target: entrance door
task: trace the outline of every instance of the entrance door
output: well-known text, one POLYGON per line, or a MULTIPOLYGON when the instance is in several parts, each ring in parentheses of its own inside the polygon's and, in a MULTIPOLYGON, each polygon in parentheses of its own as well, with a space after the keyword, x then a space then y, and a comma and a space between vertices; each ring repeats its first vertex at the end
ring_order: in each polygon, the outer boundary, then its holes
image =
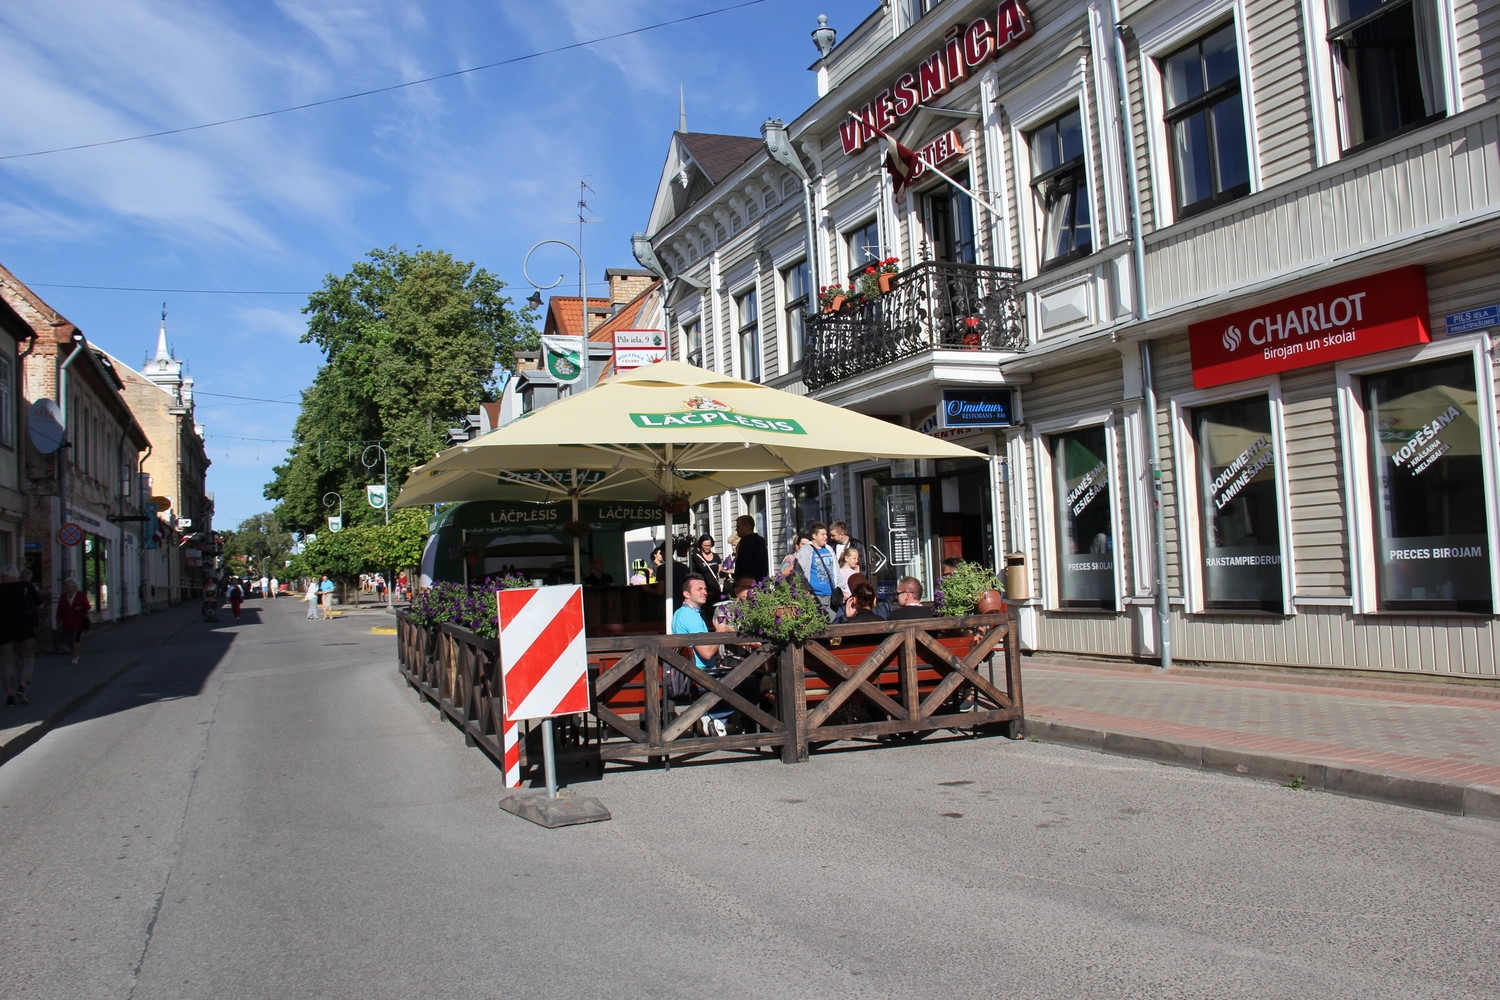
POLYGON ((892 601, 898 577, 913 575, 923 582, 924 596, 930 600, 942 557, 937 547, 941 543, 936 531, 941 505, 938 480, 931 478, 892 478, 884 476, 867 476, 864 481, 865 515, 865 570, 881 597, 892 601))

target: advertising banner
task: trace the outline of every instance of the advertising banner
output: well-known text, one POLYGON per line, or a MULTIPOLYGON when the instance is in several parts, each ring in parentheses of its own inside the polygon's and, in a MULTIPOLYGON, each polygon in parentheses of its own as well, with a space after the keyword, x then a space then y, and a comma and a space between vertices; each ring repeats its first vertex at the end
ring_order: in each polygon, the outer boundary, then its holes
POLYGON ((559 383, 570 384, 579 380, 582 375, 583 351, 583 337, 543 336, 541 340, 541 347, 547 372, 559 383))
POLYGON ((1194 388, 1206 388, 1430 341, 1425 273, 1422 267, 1414 266, 1365 277, 1254 307, 1188 327, 1194 388))
POLYGON ((666 359, 667 349, 665 332, 660 330, 619 330, 614 333, 613 358, 615 371, 625 371, 646 366, 666 359))

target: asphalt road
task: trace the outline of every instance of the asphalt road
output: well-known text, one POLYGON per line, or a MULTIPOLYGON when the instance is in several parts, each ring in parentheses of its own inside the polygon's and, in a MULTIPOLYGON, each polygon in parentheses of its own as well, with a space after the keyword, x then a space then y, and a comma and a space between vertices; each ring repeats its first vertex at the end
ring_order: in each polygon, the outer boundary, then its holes
POLYGON ((299 601, 257 606, 243 624, 188 628, 0 771, 0 996, 8 998, 576 997, 993 998, 1486 998, 1500 997, 1500 822, 1453 817, 1031 742, 967 740, 823 755, 791 767, 772 759, 612 773, 579 791, 598 796, 615 815, 609 823, 547 831, 497 809, 503 786, 496 768, 398 678, 392 636, 370 634, 376 616, 307 623, 299 601))

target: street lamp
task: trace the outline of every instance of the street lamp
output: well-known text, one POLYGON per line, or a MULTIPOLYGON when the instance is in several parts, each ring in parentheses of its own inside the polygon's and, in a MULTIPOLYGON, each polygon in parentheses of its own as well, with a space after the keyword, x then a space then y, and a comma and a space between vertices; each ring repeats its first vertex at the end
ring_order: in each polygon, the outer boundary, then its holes
MULTIPOLYGON (((377 453, 382 469, 382 507, 384 515, 384 523, 389 526, 389 516, 390 500, 388 492, 388 456, 386 450, 379 444, 370 444, 362 451, 361 462, 367 470, 373 469, 377 459, 371 456, 372 451, 377 453)), ((388 609, 393 608, 392 579, 387 579, 385 589, 388 602, 388 609)))
MULTIPOLYGON (((342 498, 339 493, 331 491, 323 496, 323 503, 326 509, 332 507, 337 504, 338 509, 337 519, 341 530, 343 517, 342 510, 342 498)), ((337 531, 330 524, 330 530, 337 531)))
POLYGON ((388 467, 388 457, 384 448, 378 444, 370 444, 363 450, 361 459, 365 468, 369 470, 373 468, 376 460, 370 457, 371 450, 377 452, 382 468, 382 506, 385 524, 389 524, 388 467))
POLYGON ((566 275, 560 275, 552 284, 542 285, 530 278, 527 266, 532 255, 537 249, 550 244, 559 245, 575 253, 579 263, 579 293, 582 322, 583 342, 581 356, 583 389, 591 388, 590 375, 590 353, 588 307, 586 288, 586 268, 582 250, 562 240, 550 239, 539 242, 531 247, 523 260, 523 275, 536 291, 528 300, 528 304, 538 308, 542 302, 540 292, 557 287, 564 279, 566 275))

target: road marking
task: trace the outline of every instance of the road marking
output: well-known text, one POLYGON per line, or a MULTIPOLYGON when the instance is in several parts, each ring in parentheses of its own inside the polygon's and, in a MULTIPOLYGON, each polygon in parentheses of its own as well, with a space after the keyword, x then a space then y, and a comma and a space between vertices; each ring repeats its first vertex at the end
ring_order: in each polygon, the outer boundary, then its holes
POLYGON ((370 630, 372 634, 387 635, 393 635, 397 634, 397 630, 394 628, 382 627, 374 627, 370 630))

